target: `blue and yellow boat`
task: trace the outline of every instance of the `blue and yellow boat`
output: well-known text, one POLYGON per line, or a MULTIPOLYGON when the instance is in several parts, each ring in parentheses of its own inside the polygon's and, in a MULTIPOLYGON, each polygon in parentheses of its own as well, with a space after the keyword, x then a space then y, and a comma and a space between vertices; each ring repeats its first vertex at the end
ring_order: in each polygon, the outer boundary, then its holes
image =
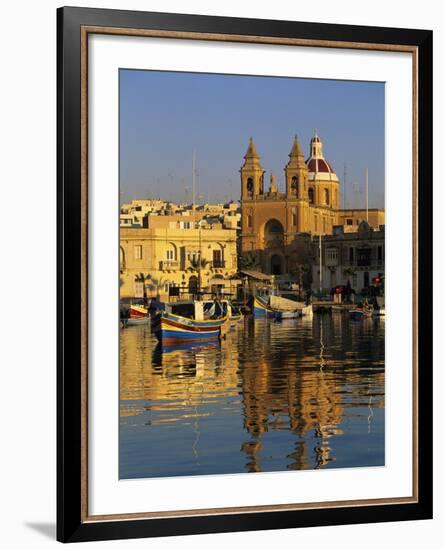
POLYGON ((234 324, 243 319, 243 316, 240 310, 236 305, 230 303, 231 307, 230 321, 234 324))
POLYGON ((181 342, 204 341, 214 340, 220 338, 222 326, 230 320, 230 309, 227 301, 185 301, 165 304, 165 309, 155 314, 152 320, 152 329, 156 337, 164 346, 173 345, 181 342))
POLYGON ((255 317, 259 317, 276 318, 278 313, 277 311, 272 309, 267 303, 265 299, 259 296, 255 296, 254 298, 253 313, 255 317))

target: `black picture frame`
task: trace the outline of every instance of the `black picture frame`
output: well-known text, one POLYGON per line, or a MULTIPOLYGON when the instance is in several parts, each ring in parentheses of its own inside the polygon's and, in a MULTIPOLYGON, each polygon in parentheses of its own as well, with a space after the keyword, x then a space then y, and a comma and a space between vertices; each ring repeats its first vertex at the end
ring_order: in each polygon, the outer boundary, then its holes
POLYGON ((58 310, 57 453, 57 540, 67 542, 256 530, 425 519, 432 517, 432 232, 432 31, 357 26, 160 13, 65 7, 57 10, 57 122, 58 144, 57 155, 58 205, 58 310), (420 267, 417 274, 417 336, 419 364, 417 380, 417 424, 418 490, 416 502, 307 509, 156 518, 91 521, 85 520, 82 513, 82 485, 85 481, 82 469, 82 398, 81 371, 82 351, 81 180, 81 30, 83 26, 207 33, 392 45, 407 45, 417 48, 417 170, 418 184, 417 207, 417 260, 420 267))

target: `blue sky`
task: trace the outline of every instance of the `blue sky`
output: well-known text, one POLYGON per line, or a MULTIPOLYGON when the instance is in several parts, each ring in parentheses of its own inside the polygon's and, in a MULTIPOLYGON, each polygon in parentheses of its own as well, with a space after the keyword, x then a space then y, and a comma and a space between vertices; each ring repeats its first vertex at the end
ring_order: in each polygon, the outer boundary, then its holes
POLYGON ((240 170, 250 135, 254 139, 266 176, 267 188, 271 170, 275 174, 279 189, 284 190, 284 169, 295 133, 299 137, 304 153, 308 157, 310 140, 316 128, 323 143, 324 153, 341 180, 341 198, 344 164, 347 165, 346 207, 365 207, 364 196, 365 168, 369 169, 369 207, 384 207, 384 83, 378 83, 287 78, 130 70, 120 70, 120 181, 122 202, 136 198, 162 198, 175 201, 191 200, 192 156, 195 148, 197 164, 197 202, 236 200, 240 197, 240 170))

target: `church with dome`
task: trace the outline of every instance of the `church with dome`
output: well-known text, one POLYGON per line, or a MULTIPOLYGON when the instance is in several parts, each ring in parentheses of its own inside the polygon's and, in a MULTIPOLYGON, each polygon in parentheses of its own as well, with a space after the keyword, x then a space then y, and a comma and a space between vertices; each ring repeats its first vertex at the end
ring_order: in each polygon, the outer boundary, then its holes
MULTIPOLYGON (((310 142, 309 157, 305 159, 299 140, 295 136, 289 155, 289 160, 284 168, 285 190, 281 191, 277 187, 274 174, 270 174, 268 190, 265 186, 265 172, 254 142, 251 137, 241 170, 241 228, 240 245, 242 257, 248 255, 258 258, 260 267, 264 272, 278 275, 288 273, 292 268, 291 264, 305 263, 302 243, 311 235, 331 235, 335 226, 343 226, 346 232, 356 231, 360 223, 367 218, 367 209, 340 209, 340 181, 333 168, 324 155, 321 140, 316 131, 310 142)), ((377 230, 384 224, 384 211, 379 209, 368 209, 368 220, 370 226, 377 230)))

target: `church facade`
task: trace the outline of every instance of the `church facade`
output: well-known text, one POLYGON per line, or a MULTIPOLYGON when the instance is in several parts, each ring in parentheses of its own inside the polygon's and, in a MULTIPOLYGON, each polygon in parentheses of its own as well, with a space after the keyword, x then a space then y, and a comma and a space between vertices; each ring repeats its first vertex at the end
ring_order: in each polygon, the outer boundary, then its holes
MULTIPOLYGON (((310 248, 311 235, 332 235, 334 226, 347 224, 351 229, 359 224, 366 212, 362 210, 340 210, 340 182, 332 167, 323 154, 323 145, 316 132, 310 142, 310 155, 305 161, 301 146, 296 135, 292 145, 288 161, 284 169, 285 177, 285 192, 280 192, 277 188, 273 174, 270 175, 269 189, 265 189, 265 171, 261 165, 260 156, 251 137, 240 172, 241 176, 241 224, 240 247, 241 257, 248 262, 256 261, 255 267, 266 273, 278 275, 295 272, 301 264, 310 263, 310 248)), ((383 221, 383 211, 372 209, 372 216, 375 220, 375 226, 383 221)))

